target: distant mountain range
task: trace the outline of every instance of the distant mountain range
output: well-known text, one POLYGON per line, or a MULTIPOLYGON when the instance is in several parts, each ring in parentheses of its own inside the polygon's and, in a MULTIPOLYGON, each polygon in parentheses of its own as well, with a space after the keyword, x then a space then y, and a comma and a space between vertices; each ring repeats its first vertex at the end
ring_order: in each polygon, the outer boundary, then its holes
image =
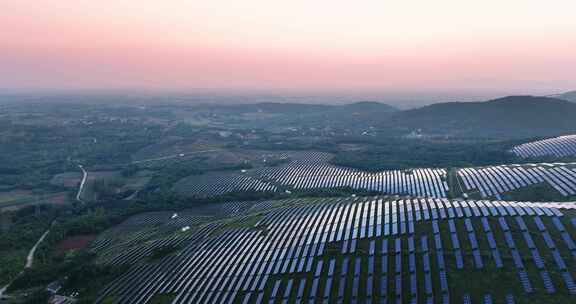
POLYGON ((261 103, 238 105, 207 105, 205 106, 232 114, 245 113, 265 113, 274 114, 267 123, 271 125, 280 123, 282 121, 299 126, 336 126, 348 129, 363 129, 374 127, 383 135, 401 136, 416 132, 420 134, 434 136, 492 138, 529 138, 576 134, 576 104, 560 98, 528 96, 509 96, 484 102, 451 102, 434 104, 415 109, 401 111, 389 105, 373 101, 365 101, 343 105, 329 105, 286 103, 261 103))
POLYGON ((484 102, 461 102, 439 103, 412 110, 399 112, 392 116, 391 121, 385 122, 383 126, 390 127, 395 126, 405 131, 421 129, 423 133, 454 136, 495 137, 533 137, 557 135, 576 132, 576 104, 557 98, 526 96, 511 96, 484 102))

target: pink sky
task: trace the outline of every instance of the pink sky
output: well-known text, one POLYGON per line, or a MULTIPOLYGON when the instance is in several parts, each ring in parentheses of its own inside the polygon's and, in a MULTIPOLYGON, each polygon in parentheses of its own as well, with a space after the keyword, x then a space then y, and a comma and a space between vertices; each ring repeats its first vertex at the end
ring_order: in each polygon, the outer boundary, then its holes
POLYGON ((367 0, 359 1, 319 0, 162 0, 0 0, 0 88, 113 88, 181 89, 194 88, 234 89, 409 91, 413 90, 508 91, 522 93, 552 93, 576 88, 576 0, 489 0, 477 1, 455 0, 367 0))

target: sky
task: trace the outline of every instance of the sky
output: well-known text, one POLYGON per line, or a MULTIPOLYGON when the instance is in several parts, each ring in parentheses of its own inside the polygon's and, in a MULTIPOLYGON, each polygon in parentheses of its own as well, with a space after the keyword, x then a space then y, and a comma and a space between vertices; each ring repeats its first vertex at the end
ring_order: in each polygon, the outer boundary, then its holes
POLYGON ((483 93, 506 92, 522 94, 551 94, 576 88, 576 0, 313 0, 0 0, 0 89, 45 89, 248 90, 358 92, 426 92, 483 93))

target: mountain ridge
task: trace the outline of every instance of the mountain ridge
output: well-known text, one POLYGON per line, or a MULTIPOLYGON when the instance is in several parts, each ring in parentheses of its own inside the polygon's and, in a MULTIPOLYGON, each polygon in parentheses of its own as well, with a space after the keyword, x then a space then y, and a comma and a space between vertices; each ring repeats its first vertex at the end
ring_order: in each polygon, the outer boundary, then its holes
POLYGON ((546 136, 563 134, 576 131, 576 124, 573 119, 576 115, 576 104, 560 99, 547 97, 529 96, 509 96, 482 102, 457 102, 439 103, 415 109, 403 111, 393 115, 392 120, 401 126, 407 131, 421 128, 425 133, 453 136, 505 137, 546 136))

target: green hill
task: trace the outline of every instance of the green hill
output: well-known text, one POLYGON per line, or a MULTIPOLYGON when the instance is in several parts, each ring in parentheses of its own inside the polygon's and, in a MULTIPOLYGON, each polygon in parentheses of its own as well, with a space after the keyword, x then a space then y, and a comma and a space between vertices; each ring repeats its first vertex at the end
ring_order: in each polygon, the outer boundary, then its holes
POLYGON ((479 137, 518 137, 552 136, 576 132, 576 126, 574 119, 576 112, 576 104, 560 99, 544 97, 524 96, 510 96, 485 102, 460 102, 440 103, 412 110, 405 111, 395 114, 392 119, 384 124, 388 126, 395 127, 402 132, 410 132, 417 129, 421 129, 423 133, 437 135, 479 137))

